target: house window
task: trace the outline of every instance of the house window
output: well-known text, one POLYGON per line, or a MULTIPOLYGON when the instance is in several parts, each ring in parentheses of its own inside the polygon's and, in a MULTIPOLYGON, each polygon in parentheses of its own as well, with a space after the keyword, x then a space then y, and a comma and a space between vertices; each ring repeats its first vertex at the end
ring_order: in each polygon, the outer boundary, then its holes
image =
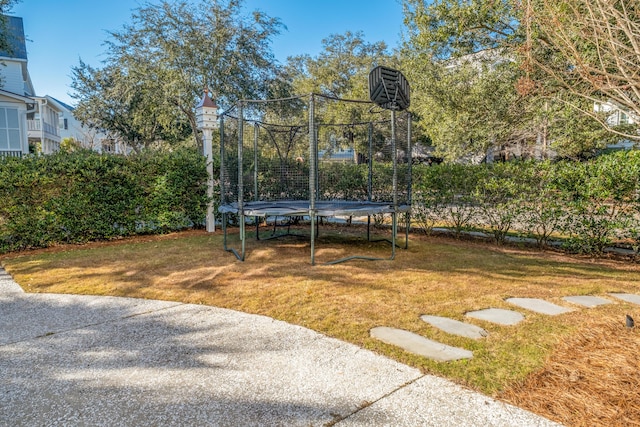
POLYGON ((11 151, 16 151, 21 150, 21 146, 20 129, 18 115, 18 110, 14 108, 4 108, 0 107, 0 150, 11 151))
POLYGON ((619 123, 619 124, 623 125, 624 124, 629 124, 629 118, 627 114, 621 111, 620 110, 619 123))

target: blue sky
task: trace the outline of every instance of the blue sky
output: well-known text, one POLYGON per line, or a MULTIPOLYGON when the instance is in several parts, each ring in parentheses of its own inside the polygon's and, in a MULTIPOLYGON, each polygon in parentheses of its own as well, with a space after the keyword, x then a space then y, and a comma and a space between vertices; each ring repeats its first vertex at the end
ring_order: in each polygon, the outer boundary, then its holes
MULTIPOLYGON (((79 64, 79 58, 93 66, 99 66, 104 57, 104 42, 108 37, 107 31, 118 30, 130 20, 133 10, 145 4, 144 0, 23 0, 13 8, 11 15, 23 17, 27 40, 28 66, 37 95, 49 95, 71 104, 75 101, 70 97, 71 67, 79 64)), ((287 29, 273 39, 272 48, 278 60, 284 62, 288 56, 306 53, 315 56, 321 51, 322 40, 331 34, 341 34, 347 31, 362 31, 369 42, 384 41, 392 48, 398 47, 403 29, 401 0, 245 0, 244 4, 247 10, 259 9, 271 16, 280 18, 287 29)))

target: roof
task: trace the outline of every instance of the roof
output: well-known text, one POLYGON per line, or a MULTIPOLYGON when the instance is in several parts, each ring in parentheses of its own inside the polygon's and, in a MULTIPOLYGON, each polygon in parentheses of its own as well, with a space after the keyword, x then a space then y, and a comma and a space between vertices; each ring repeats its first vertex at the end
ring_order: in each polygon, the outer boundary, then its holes
POLYGON ((73 107, 61 101, 56 98, 49 95, 46 96, 51 99, 57 103, 64 108, 70 111, 74 111, 75 109, 75 107, 73 107))
POLYGON ((35 102, 35 100, 29 97, 11 92, 0 88, 0 96, 4 96, 17 100, 22 101, 28 104, 31 104, 35 102))
POLYGON ((205 107, 217 109, 218 107, 212 100, 209 96, 209 93, 207 88, 206 90, 205 88, 203 97, 200 101, 196 106, 196 108, 205 107))
POLYGON ((24 33, 23 21, 21 17, 5 16, 6 22, 6 28, 7 40, 10 47, 11 51, 4 51, 0 50, 0 57, 19 59, 27 60, 26 40, 24 33))

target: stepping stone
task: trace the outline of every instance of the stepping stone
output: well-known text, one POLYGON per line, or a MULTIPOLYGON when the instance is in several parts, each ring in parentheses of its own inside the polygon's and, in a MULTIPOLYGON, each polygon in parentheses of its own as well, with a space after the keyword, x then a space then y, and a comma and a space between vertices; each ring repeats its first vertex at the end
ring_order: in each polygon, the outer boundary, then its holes
POLYGON ((519 307, 533 311, 541 314, 552 315, 557 315, 565 313, 572 311, 571 309, 560 306, 541 299, 533 298, 507 298, 506 301, 519 307))
POLYGON ((421 319, 435 327, 440 329, 448 333, 464 337, 475 339, 486 337, 489 333, 487 331, 480 327, 445 317, 426 315, 422 315, 421 319))
POLYGON ((640 305, 640 295, 633 294, 619 293, 610 293, 610 295, 616 298, 635 304, 640 305))
POLYGON ((594 307, 598 306, 612 303, 612 301, 603 298, 592 296, 569 296, 567 297, 563 297, 564 300, 570 302, 587 307, 594 307))
POLYGON ((474 356, 472 352, 464 349, 450 346, 431 340, 409 331, 387 327, 376 327, 371 329, 370 333, 372 337, 388 344, 397 346, 409 352, 426 357, 433 360, 440 361, 449 361, 463 359, 470 359, 474 356))
POLYGON ((515 325, 523 320, 524 316, 518 312, 510 310, 491 308, 467 313, 465 315, 473 318, 503 325, 515 325))

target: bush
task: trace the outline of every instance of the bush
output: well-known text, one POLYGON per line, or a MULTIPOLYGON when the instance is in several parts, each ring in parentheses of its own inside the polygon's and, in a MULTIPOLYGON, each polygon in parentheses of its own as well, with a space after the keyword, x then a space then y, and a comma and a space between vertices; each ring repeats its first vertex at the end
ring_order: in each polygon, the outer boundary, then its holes
POLYGON ((562 234, 567 249, 583 253, 600 253, 617 239, 626 239, 634 250, 640 248, 640 161, 640 150, 603 155, 585 162, 518 162, 487 165, 457 165, 417 166, 414 170, 413 218, 427 233, 437 224, 448 225, 457 236, 466 229, 477 228, 490 230, 497 243, 503 243, 510 232, 522 233, 534 237, 540 246, 545 246, 553 233, 562 234))
POLYGON ((551 235, 562 230, 568 218, 567 209, 567 204, 563 199, 561 191, 553 185, 557 169, 551 162, 538 162, 530 164, 529 168, 525 171, 523 193, 521 200, 522 205, 521 218, 522 231, 536 239, 538 246, 542 247, 546 246, 551 235))
POLYGON ((453 164, 441 164, 432 166, 420 166, 413 169, 418 173, 414 178, 414 205, 412 209, 417 216, 418 223, 430 227, 439 223, 452 228, 456 236, 460 235, 463 231, 469 229, 478 216, 478 205, 474 193, 478 176, 483 169, 482 167, 453 164))
POLYGON ((478 225, 483 228, 489 228, 497 244, 504 244, 508 234, 520 219, 523 210, 522 205, 528 190, 526 179, 526 172, 529 166, 524 163, 501 163, 481 168, 481 173, 476 174, 476 185, 473 193, 480 213, 477 217, 478 225))
POLYGON ((583 253, 600 253, 613 242, 614 238, 623 230, 629 229, 636 220, 635 211, 638 201, 638 180, 640 176, 640 158, 637 152, 621 152, 599 157, 591 161, 582 163, 559 163, 555 185, 559 189, 567 209, 567 220, 564 225, 564 232, 570 237, 566 245, 570 250, 583 253))
MULTIPOLYGON (((205 225, 207 177, 205 158, 194 150, 180 149, 172 152, 149 151, 128 157, 105 155, 83 150, 44 156, 0 159, 0 251, 5 252, 62 243, 80 243, 92 240, 103 240, 143 233, 158 233, 205 225)), ((533 236, 542 247, 553 233, 562 233, 570 250, 586 253, 600 253, 616 239, 624 238, 637 252, 640 245, 640 151, 632 151, 600 156, 587 162, 550 162, 473 165, 444 164, 431 166, 419 165, 413 168, 412 220, 426 232, 441 224, 451 228, 456 235, 473 228, 489 229, 497 243, 503 243, 509 233, 516 232, 533 236)), ((367 199, 367 165, 328 164, 320 172, 322 198, 367 199)), ((272 197, 291 190, 290 181, 308 179, 308 167, 299 163, 284 166, 275 162, 261 172, 260 197, 272 197)), ((374 164, 372 200, 390 200, 392 192, 392 169, 390 164, 374 164)), ((300 193, 290 194, 293 198, 308 199, 308 190, 305 186, 300 193)), ((400 199, 405 197, 404 183, 399 179, 400 199)), ((219 188, 214 188, 214 202, 219 201, 219 188)), ((214 163, 214 177, 219 176, 219 164, 214 163)))
POLYGON ((141 233, 158 233, 189 227, 202 226, 206 212, 206 190, 207 180, 205 159, 193 150, 181 149, 170 153, 150 152, 129 156, 102 155, 88 150, 58 153, 46 156, 28 156, 21 158, 5 158, 0 161, 0 195, 4 203, 0 206, 0 251, 4 252, 52 245, 58 243, 81 243, 93 240, 106 240, 141 233))

